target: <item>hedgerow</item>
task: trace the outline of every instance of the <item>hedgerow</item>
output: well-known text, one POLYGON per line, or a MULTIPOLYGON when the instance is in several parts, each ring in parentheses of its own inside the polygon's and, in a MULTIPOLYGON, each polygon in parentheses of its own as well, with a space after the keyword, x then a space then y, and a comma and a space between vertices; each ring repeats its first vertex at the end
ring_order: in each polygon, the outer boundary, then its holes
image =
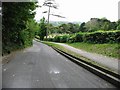
POLYGON ((97 44, 104 43, 120 43, 120 30, 105 31, 101 31, 103 30, 99 31, 91 32, 81 33, 81 32, 74 34, 70 35, 56 36, 51 41, 64 43, 68 42, 69 43, 80 42, 95 43, 99 43, 97 44))

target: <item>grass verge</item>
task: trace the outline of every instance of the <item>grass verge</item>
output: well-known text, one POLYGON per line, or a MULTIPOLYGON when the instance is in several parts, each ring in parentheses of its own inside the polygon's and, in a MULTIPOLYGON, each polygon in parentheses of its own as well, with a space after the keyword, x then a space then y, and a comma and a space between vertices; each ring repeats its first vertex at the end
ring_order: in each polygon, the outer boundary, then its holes
POLYGON ((103 56, 107 56, 116 58, 120 58, 120 54, 119 56, 120 50, 120 45, 116 43, 117 44, 108 44, 110 43, 104 44, 97 44, 83 43, 66 43, 69 45, 76 48, 84 50, 90 52, 105 55, 103 56))
POLYGON ((79 54, 76 53, 67 49, 60 45, 56 44, 52 42, 44 41, 42 41, 42 43, 47 44, 49 46, 57 48, 67 53, 72 55, 85 61, 98 66, 110 71, 114 72, 115 73, 119 73, 111 69, 100 64, 94 61, 84 57, 79 54))

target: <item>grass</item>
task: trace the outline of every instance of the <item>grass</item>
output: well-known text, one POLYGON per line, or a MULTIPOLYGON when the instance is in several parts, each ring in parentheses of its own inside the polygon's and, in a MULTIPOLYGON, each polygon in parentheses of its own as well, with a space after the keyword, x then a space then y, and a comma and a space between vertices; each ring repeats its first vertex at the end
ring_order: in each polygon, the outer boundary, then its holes
POLYGON ((119 56, 120 50, 120 45, 118 44, 108 44, 110 43, 106 44, 96 44, 82 43, 66 43, 69 45, 76 48, 84 50, 90 52, 100 54, 107 56, 116 58, 120 58, 120 54, 119 56))
POLYGON ((49 46, 51 46, 59 49, 67 53, 72 55, 85 61, 93 64, 108 70, 113 72, 116 73, 118 73, 114 71, 109 68, 102 65, 94 61, 84 57, 79 54, 76 53, 70 50, 69 50, 62 46, 54 43, 53 42, 43 41, 42 42, 42 43, 47 44, 49 46))

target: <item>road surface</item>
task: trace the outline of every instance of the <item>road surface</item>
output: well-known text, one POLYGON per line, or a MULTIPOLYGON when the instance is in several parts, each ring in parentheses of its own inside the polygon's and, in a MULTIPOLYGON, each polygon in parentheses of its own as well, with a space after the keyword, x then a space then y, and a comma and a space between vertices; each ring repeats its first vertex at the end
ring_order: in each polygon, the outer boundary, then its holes
POLYGON ((7 64, 3 65, 3 82, 2 84, 3 88, 113 88, 114 86, 88 71, 72 62, 52 49, 52 48, 39 42, 33 41, 33 46, 24 50, 20 52, 16 53, 15 57, 7 64))

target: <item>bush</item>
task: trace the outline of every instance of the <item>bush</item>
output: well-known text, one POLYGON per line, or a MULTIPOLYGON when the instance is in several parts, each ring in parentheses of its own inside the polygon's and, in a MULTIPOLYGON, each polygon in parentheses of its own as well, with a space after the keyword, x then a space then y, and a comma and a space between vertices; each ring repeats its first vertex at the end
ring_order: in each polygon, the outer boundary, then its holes
POLYGON ((35 38, 40 40, 40 37, 36 35, 35 38))
POLYGON ((60 42, 60 37, 62 36, 55 36, 53 39, 54 42, 60 42))
POLYGON ((28 30, 24 30, 26 31, 22 31, 20 34, 20 38, 22 43, 23 46, 24 44, 24 47, 30 46, 34 43, 32 43, 33 37, 32 38, 28 30))
POLYGON ((75 42, 82 42, 83 40, 83 34, 79 34, 79 33, 75 35, 75 42))
POLYGON ((106 42, 106 38, 104 38, 104 34, 99 32, 94 32, 96 33, 86 33, 84 36, 84 42, 93 43, 105 43, 106 42))
POLYGON ((60 37, 60 42, 62 43, 66 43, 68 40, 69 36, 65 35, 60 37))
POLYGON ((69 37, 67 41, 69 43, 74 43, 75 41, 75 35, 72 35, 74 36, 69 37))
POLYGON ((44 41, 53 41, 53 38, 48 38, 46 39, 45 37, 44 41))
POLYGON ((120 43, 120 31, 115 31, 117 32, 113 32, 111 36, 111 39, 109 40, 116 42, 116 43, 120 43))

